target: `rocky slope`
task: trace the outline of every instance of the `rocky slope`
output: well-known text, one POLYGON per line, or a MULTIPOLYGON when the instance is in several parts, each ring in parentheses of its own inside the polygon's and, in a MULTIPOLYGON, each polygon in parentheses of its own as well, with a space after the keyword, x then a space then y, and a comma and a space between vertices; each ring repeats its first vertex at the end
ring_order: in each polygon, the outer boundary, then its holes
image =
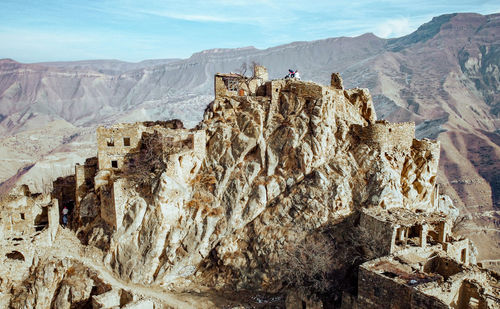
MULTIPOLYGON (((19 170, 30 175, 30 166, 50 155, 58 145, 54 144, 48 149, 40 142, 28 140, 16 134, 24 130, 36 129, 62 119, 78 128, 89 125, 91 133, 95 124, 150 119, 180 118, 192 126, 201 118, 204 107, 210 101, 213 84, 212 77, 215 72, 236 71, 243 62, 255 61, 267 66, 272 77, 281 77, 291 67, 300 69, 303 79, 327 83, 330 71, 340 71, 348 87, 363 85, 371 90, 379 117, 394 121, 416 121, 418 137, 436 138, 442 142, 439 181, 443 189, 475 224, 466 228, 479 243, 481 235, 478 231, 488 231, 494 239, 498 236, 498 215, 495 208, 500 196, 498 166, 500 152, 498 132, 499 54, 498 39, 499 15, 451 14, 437 17, 408 36, 396 39, 385 40, 369 34, 354 38, 335 38, 310 42, 297 42, 264 50, 252 48, 208 50, 195 54, 188 59, 132 65, 118 64, 97 63, 49 64, 21 64, 11 60, 0 60, 0 125, 3 136, 15 135, 20 141, 37 145, 39 152, 19 155, 20 160, 12 160, 12 153, 21 153, 19 149, 3 145, 0 152, 9 166, 3 169, 2 180, 6 180, 19 170)), ((75 142, 91 143, 94 138, 83 133, 75 142)), ((4 187, 16 182, 19 176, 13 176, 4 187)), ((497 252, 483 257, 490 259, 498 257, 497 252)), ((32 170, 33 178, 44 178, 32 170)), ((59 137, 66 129, 55 130, 59 137)), ((58 153, 63 157, 67 148, 58 153)))
MULTIPOLYGON (((294 251, 289 248, 309 237, 318 238, 317 243, 329 248, 337 246, 337 253, 346 259, 323 262, 323 269, 306 269, 313 274, 337 272, 337 283, 349 280, 349 271, 355 264, 355 255, 344 236, 346 229, 356 230, 355 216, 364 207, 403 208, 421 212, 445 211, 454 213, 451 201, 444 196, 438 204, 434 203, 439 155, 439 143, 428 140, 415 140, 413 124, 404 123, 396 125, 384 122, 377 122, 370 94, 366 89, 342 90, 306 82, 280 80, 266 89, 267 96, 218 96, 205 112, 204 120, 196 129, 206 131, 206 152, 201 164, 191 155, 169 155, 162 168, 156 169, 150 182, 140 181, 134 172, 119 173, 111 176, 103 172, 96 175, 96 183, 107 182, 114 192, 116 213, 123 213, 115 232, 106 232, 98 215, 86 229, 86 242, 98 245, 107 252, 106 263, 122 278, 139 284, 164 285, 180 288, 193 282, 227 288, 232 286, 265 292, 275 292, 295 286, 286 270, 287 254, 294 251), (336 246, 321 233, 327 229, 336 237, 336 246)), ((109 189, 101 188, 88 194, 102 196, 95 208, 109 208, 111 201, 103 199, 109 189)), ((329 291, 331 287, 316 287, 320 291, 329 291)), ((341 286, 335 286, 337 293, 341 292, 341 286)), ((302 279, 309 284, 310 278, 302 279)))
MULTIPOLYGON (((415 128, 413 123, 394 124, 377 120, 371 96, 367 89, 346 89, 293 80, 274 80, 261 85, 253 95, 241 96, 216 89, 216 98, 205 111, 203 121, 189 133, 203 132, 201 144, 191 141, 193 151, 161 146, 162 141, 171 140, 187 132, 183 129, 163 129, 158 125, 154 134, 142 134, 140 152, 128 154, 128 164, 119 169, 100 169, 91 181, 95 185, 86 187, 80 204, 75 207, 71 225, 84 245, 76 244, 71 231, 60 229, 53 242, 37 245, 25 276, 13 281, 0 281, 1 300, 15 308, 29 307, 78 308, 92 304, 97 308, 105 307, 104 302, 125 305, 143 301, 175 307, 191 306, 179 292, 194 291, 191 300, 197 306, 215 307, 216 300, 196 299, 201 286, 223 290, 249 290, 255 293, 287 293, 295 289, 320 296, 338 306, 343 292, 352 292, 357 281, 355 269, 364 261, 386 255, 378 244, 391 238, 377 230, 365 231, 360 227, 359 216, 363 209, 407 210, 426 216, 439 212, 456 219, 457 213, 449 197, 437 195, 437 177, 440 146, 436 141, 414 139, 415 128), (311 259, 306 263, 294 261, 296 255, 311 259), (66 249, 59 247, 66 242, 72 245, 66 249), (165 286, 178 292, 164 292, 165 286)), ((18 263, 2 257, 7 264, 18 263)))

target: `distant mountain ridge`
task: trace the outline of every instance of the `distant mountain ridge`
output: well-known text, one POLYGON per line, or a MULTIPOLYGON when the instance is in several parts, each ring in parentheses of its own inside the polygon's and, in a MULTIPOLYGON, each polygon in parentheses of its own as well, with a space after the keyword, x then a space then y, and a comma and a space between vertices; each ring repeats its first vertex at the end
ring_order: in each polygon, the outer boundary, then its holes
MULTIPOLYGON (((8 59, 0 60, 0 134, 5 137, 16 136, 21 132, 41 128, 55 121, 63 121, 77 129, 122 121, 152 120, 178 118, 192 126, 200 120, 205 107, 213 98, 213 75, 217 72, 235 72, 244 63, 256 62, 268 67, 271 78, 282 78, 290 68, 299 70, 303 79, 328 84, 331 72, 341 72, 346 87, 368 87, 372 93, 378 117, 394 121, 415 121, 417 125, 417 137, 438 138, 442 143, 440 184, 443 190, 454 198, 456 203, 472 216, 480 216, 481 212, 497 210, 500 205, 500 67, 500 14, 484 15, 468 13, 440 15, 407 36, 393 39, 382 39, 370 33, 355 37, 343 37, 304 42, 295 42, 262 50, 251 47, 232 49, 215 49, 198 52, 187 59, 148 60, 137 63, 108 60, 24 64, 8 59)), ((67 150, 73 142, 90 141, 90 137, 81 136, 64 145, 67 150)), ((18 151, 5 144, 0 146, 0 151, 18 151)), ((50 153, 60 151, 62 146, 54 145, 50 153)), ((11 177, 12 167, 1 179, 11 177)), ((483 224, 490 224, 489 218, 483 224)))

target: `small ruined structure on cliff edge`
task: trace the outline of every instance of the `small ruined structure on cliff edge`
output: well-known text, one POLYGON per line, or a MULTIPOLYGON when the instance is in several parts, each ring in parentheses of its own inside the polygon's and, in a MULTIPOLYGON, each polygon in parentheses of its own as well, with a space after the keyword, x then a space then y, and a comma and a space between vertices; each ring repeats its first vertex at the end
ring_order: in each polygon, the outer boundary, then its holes
MULTIPOLYGON (((234 74, 215 74, 215 99, 206 109, 203 121, 195 129, 185 129, 179 120, 116 125, 97 129, 98 155, 75 167, 75 175, 55 181, 51 210, 57 204, 72 207, 70 226, 79 239, 71 258, 63 258, 54 247, 59 243, 76 239, 68 229, 49 230, 55 244, 45 242, 44 256, 22 260, 3 254, 4 265, 23 265, 23 272, 9 280, 0 280, 0 302, 14 308, 59 306, 76 308, 91 304, 95 308, 120 307, 134 308, 232 306, 249 304, 241 297, 224 300, 213 295, 244 292, 260 296, 258 303, 293 308, 341 307, 346 308, 499 308, 499 275, 476 265, 473 243, 453 234, 453 222, 459 214, 449 198, 440 194, 436 179, 440 151, 438 141, 414 139, 414 123, 393 124, 377 120, 370 95, 367 89, 344 89, 340 75, 332 73, 330 86, 291 79, 270 81, 265 67, 256 66, 252 78, 234 74), (45 273, 53 277, 48 285, 45 273)), ((15 215, 2 210, 2 222, 15 215)))

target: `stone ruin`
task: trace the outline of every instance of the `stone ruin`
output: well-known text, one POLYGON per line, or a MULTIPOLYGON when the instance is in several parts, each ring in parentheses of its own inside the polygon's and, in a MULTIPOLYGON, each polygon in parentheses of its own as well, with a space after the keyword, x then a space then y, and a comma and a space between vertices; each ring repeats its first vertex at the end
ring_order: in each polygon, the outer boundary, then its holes
MULTIPOLYGON (((97 132, 98 151, 97 158, 88 159, 84 165, 77 165, 75 173, 77 187, 76 204, 76 214, 81 222, 87 222, 99 215, 112 227, 116 229, 120 226, 123 218, 124 192, 126 191, 124 178, 119 175, 125 175, 130 170, 124 171, 140 159, 136 158, 143 147, 153 135, 157 138, 154 143, 161 145, 160 153, 166 156, 167 166, 166 174, 177 179, 183 178, 191 173, 195 173, 200 166, 205 154, 205 132, 201 130, 185 130, 179 120, 170 121, 146 122, 116 124, 110 127, 98 127, 97 132), (101 209, 91 208, 96 204, 95 199, 101 200, 101 209), (83 198, 92 199, 87 203, 82 203, 83 198)), ((189 179, 183 179, 184 183, 189 179)), ((150 147, 154 147, 152 142, 150 147)))
POLYGON ((49 196, 37 193, 34 194, 30 192, 26 184, 14 190, 0 200, 0 266, 0 291, 3 286, 8 286, 10 282, 18 280, 31 267, 33 260, 37 256, 36 248, 50 247, 56 235, 59 225, 59 213, 58 200, 49 196))
MULTIPOLYGON (((203 122, 195 129, 184 129, 180 121, 141 122, 97 128, 97 156, 75 166, 75 174, 57 179, 50 197, 31 193, 24 187, 3 200, 0 214, 2 247, 1 261, 7 266, 0 270, 0 287, 9 285, 4 279, 17 267, 24 267, 27 273, 35 255, 31 242, 40 247, 49 247, 58 230, 61 208, 67 206, 71 211, 70 227, 97 239, 100 232, 91 233, 96 220, 103 223, 109 231, 104 261, 122 278, 138 284, 166 280, 180 273, 186 278, 209 262, 219 259, 215 269, 206 268, 207 273, 233 267, 230 273, 241 273, 243 284, 255 284, 266 291, 273 291, 273 280, 266 275, 252 274, 257 266, 279 264, 278 249, 286 239, 296 237, 287 233, 298 226, 318 228, 328 222, 353 221, 348 227, 368 231, 374 258, 359 265, 356 286, 343 292, 339 303, 342 308, 499 308, 500 275, 477 266, 475 246, 468 239, 455 236, 451 229, 458 214, 448 197, 440 195, 436 179, 440 148, 439 142, 414 139, 415 123, 392 123, 377 120, 369 92, 365 89, 344 89, 340 74, 332 73, 330 86, 295 80, 268 80, 267 69, 255 65, 252 78, 236 74, 216 74, 214 78, 215 99, 206 110, 203 122), (162 165, 159 177, 143 163, 145 157, 152 161, 159 160, 162 165), (302 149, 295 139, 301 129, 312 135, 302 140, 307 146, 302 149), (137 244, 137 230, 142 223, 147 235, 137 244), (151 175, 153 184, 141 187, 140 180, 151 175), (227 231, 216 225, 217 218, 224 216, 227 231), (328 207, 308 210, 309 206, 324 205, 328 207), (271 135, 264 128, 275 128, 271 135), (231 207, 223 210, 224 202, 231 207), (249 251, 243 256, 242 248, 249 251)), ((301 291, 288 291, 285 302, 286 308, 323 308, 320 298, 301 291)), ((105 308, 127 292, 108 288, 103 294, 93 296, 94 308, 105 308)), ((341 235, 350 231, 340 230, 341 235)))
POLYGON ((498 308, 499 301, 498 294, 500 276, 496 273, 488 271, 474 264, 463 263, 464 255, 459 262, 442 251, 430 248, 409 248, 399 252, 364 263, 359 267, 358 282, 358 294, 356 298, 348 295, 343 299, 342 308, 380 308, 390 304, 394 307, 400 308, 498 308))

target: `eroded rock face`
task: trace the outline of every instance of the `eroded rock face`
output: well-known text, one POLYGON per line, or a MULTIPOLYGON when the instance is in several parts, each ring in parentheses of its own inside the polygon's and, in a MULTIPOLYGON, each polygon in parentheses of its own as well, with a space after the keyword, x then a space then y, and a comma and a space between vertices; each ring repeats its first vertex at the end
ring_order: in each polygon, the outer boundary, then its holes
POLYGON ((29 277, 25 280, 24 285, 16 288, 13 292, 14 296, 10 304, 10 308, 82 308, 90 305, 90 301, 91 293, 103 292, 109 288, 97 279, 95 275, 90 272, 88 268, 79 263, 66 259, 61 260, 51 259, 34 264, 29 277))
POLYGON ((364 207, 403 208, 433 211, 439 208, 435 183, 439 154, 439 143, 414 140, 414 125, 377 122, 369 92, 363 88, 346 90, 293 80, 266 83, 263 96, 219 95, 206 111, 204 119, 197 128, 206 131, 206 150, 200 167, 187 155, 181 161, 190 168, 165 168, 148 188, 134 185, 133 178, 123 175, 114 185, 120 184, 124 202, 123 223, 116 229, 111 240, 107 260, 119 275, 134 282, 162 284, 219 267, 233 273, 221 281, 249 282, 267 291, 275 291, 281 274, 270 270, 280 262, 279 255, 291 244, 309 234, 345 220, 364 207))
MULTIPOLYGON (((228 79, 239 78, 233 74, 216 75, 216 96, 205 112, 204 120, 194 130, 166 127, 167 122, 129 124, 100 129, 98 157, 78 167, 73 180, 78 186, 73 221, 83 244, 78 255, 84 262, 52 256, 29 255, 30 267, 14 286, 11 307, 66 308, 116 306, 143 300, 122 288, 161 287, 181 288, 204 285, 220 288, 236 287, 271 293, 288 290, 307 296, 306 287, 315 293, 329 293, 337 303, 343 292, 351 292, 357 283, 356 270, 361 263, 403 248, 407 242, 400 239, 411 232, 421 239, 415 242, 426 247, 427 237, 454 252, 471 249, 467 242, 458 239, 456 245, 445 245, 450 233, 449 217, 456 218, 457 212, 449 198, 440 195, 436 182, 439 154, 439 142, 414 139, 415 127, 413 123, 392 124, 385 121, 377 121, 370 93, 365 89, 344 89, 337 75, 331 87, 294 80, 241 79, 253 85, 252 95, 226 89, 228 79), (447 219, 430 227, 422 222, 385 222, 397 209, 427 217, 426 213, 442 212, 447 219), (367 208, 382 210, 388 213, 380 218, 361 216, 367 208), (93 269, 88 259, 98 260, 93 269)), ((0 281, 0 287, 7 286, 12 284, 0 281)), ((153 292, 148 297, 162 297, 153 292)))

